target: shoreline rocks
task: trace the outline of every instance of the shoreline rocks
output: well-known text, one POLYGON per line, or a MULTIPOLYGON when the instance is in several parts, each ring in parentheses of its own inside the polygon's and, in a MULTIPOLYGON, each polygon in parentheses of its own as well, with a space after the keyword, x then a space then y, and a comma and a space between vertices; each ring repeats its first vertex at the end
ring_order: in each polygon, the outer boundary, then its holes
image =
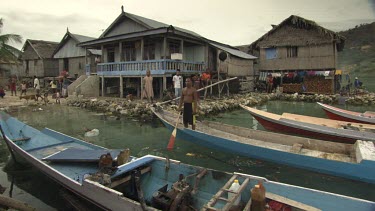
MULTIPOLYGON (((358 96, 346 97, 338 95, 325 95, 317 94, 313 95, 293 94, 287 94, 273 93, 269 94, 265 93, 248 93, 246 94, 236 94, 219 98, 214 97, 209 99, 199 101, 199 115, 202 116, 213 115, 225 111, 237 109, 241 103, 242 104, 249 106, 261 105, 269 101, 279 100, 286 101, 317 102, 321 102, 329 104, 335 104, 344 102, 353 105, 375 105, 375 95, 374 93, 358 96)), ((90 99, 74 97, 69 97, 66 103, 67 105, 96 111, 119 117, 135 118, 141 121, 151 121, 153 117, 152 111, 148 108, 154 105, 141 100, 129 101, 125 99, 113 98, 98 98, 90 99)), ((161 106, 168 110, 177 110, 177 105, 171 104, 165 104, 161 106)))

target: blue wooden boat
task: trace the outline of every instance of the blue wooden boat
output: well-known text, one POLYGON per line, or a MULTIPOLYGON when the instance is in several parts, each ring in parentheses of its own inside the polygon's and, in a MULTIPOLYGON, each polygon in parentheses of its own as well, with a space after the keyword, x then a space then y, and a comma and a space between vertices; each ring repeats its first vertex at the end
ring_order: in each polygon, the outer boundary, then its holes
MULTIPOLYGON (((375 149, 374 144, 370 141, 364 141, 358 140, 353 144, 347 144, 300 137, 257 130, 229 125, 213 122, 197 122, 196 131, 186 128, 180 123, 177 128, 177 137, 207 147, 244 156, 286 165, 332 175, 370 183, 375 183, 375 149)), ((156 108, 153 108, 153 111, 168 129, 173 130, 178 114, 156 108)))
POLYGON ((228 173, 181 163, 177 161, 150 155, 138 158, 130 157, 128 162, 116 166, 115 163, 123 159, 117 150, 110 150, 82 141, 47 128, 40 131, 33 128, 2 112, 0 116, 1 130, 5 141, 17 162, 25 160, 72 192, 106 210, 242 210, 249 210, 255 197, 251 201, 251 189, 258 184, 265 187, 268 204, 280 203, 284 206, 289 206, 304 210, 356 210, 369 211, 375 209, 375 203, 370 201, 275 182, 260 177, 238 173, 228 173), (103 155, 109 156, 108 153, 117 158, 112 161, 111 166, 103 166, 108 157, 104 159, 103 155), (235 180, 239 180, 240 188, 234 191, 229 188, 235 180), (234 203, 239 198, 239 204, 234 203))

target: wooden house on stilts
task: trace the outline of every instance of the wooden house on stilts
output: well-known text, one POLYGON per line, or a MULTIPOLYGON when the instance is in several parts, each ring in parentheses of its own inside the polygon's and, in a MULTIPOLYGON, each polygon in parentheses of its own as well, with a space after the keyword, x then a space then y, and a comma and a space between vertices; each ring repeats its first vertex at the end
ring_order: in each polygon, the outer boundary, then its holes
POLYGON ((77 78, 82 75, 86 75, 85 68, 86 63, 85 56, 87 61, 88 60, 91 65, 90 69, 96 72, 95 70, 96 66, 95 64, 101 56, 101 50, 89 49, 86 53, 86 48, 78 47, 77 44, 79 43, 88 41, 96 39, 96 38, 71 33, 68 28, 67 31, 63 38, 58 45, 53 54, 53 58, 58 59, 59 63, 59 72, 65 71, 69 72, 69 75, 77 78))
POLYGON ((266 81, 267 76, 271 74, 273 78, 274 87, 281 86, 284 92, 293 93, 319 93, 328 94, 333 93, 337 88, 337 84, 341 71, 336 71, 337 65, 337 52, 344 49, 345 38, 338 34, 322 27, 313 21, 293 15, 283 21, 278 25, 273 25, 272 29, 250 45, 245 52, 255 55, 259 58, 255 68, 259 75, 259 81, 266 81))
POLYGON ((58 43, 54 42, 39 40, 33 40, 27 39, 24 44, 22 50, 21 58, 23 61, 23 71, 19 72, 21 77, 31 78, 34 76, 41 78, 43 83, 45 77, 53 77, 59 75, 58 68, 58 60, 53 58, 52 55, 58 44, 58 43))
POLYGON ((113 96, 123 97, 129 93, 139 96, 142 90, 141 79, 145 74, 146 70, 150 70, 153 77, 154 91, 157 97, 161 97, 163 92, 172 85, 172 77, 179 68, 183 76, 190 76, 194 74, 199 74, 206 70, 217 72, 226 76, 251 76, 253 73, 253 60, 257 58, 241 51, 236 48, 207 39, 194 32, 146 18, 125 12, 122 6, 122 12, 115 20, 102 34, 99 38, 94 40, 83 42, 77 45, 89 50, 102 50, 101 63, 96 64, 96 69, 93 69, 92 63, 86 56, 86 73, 89 75, 97 75, 100 79, 100 92, 102 96, 107 96, 113 94, 113 96), (224 61, 219 60, 220 53, 227 55, 224 61))
POLYGON ((95 97, 99 96, 99 80, 95 77, 90 77, 89 79, 89 74, 86 74, 86 69, 89 69, 96 73, 96 65, 99 61, 101 57, 101 50, 91 49, 86 50, 86 49, 76 45, 79 43, 88 41, 96 39, 96 38, 71 33, 68 29, 66 33, 55 50, 53 54, 53 58, 58 59, 60 76, 67 72, 73 83, 68 86, 68 95, 80 94, 85 93, 86 96, 95 97))

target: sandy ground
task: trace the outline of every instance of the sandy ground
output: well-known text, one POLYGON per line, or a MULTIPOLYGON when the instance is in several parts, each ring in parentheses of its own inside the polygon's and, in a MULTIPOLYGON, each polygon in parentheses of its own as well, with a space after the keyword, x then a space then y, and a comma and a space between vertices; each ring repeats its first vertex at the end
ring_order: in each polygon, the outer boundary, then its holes
MULTIPOLYGON (((20 92, 18 93, 17 91, 17 96, 11 96, 11 92, 10 91, 6 91, 6 96, 5 94, 4 98, 0 98, 0 108, 13 107, 21 106, 36 105, 44 105, 44 102, 40 97, 38 102, 37 102, 34 100, 30 100, 28 101, 24 99, 20 99, 19 96, 20 96, 20 92)), ((55 104, 55 99, 52 99, 52 97, 50 94, 48 97, 49 103, 47 104, 55 104)), ((27 93, 27 95, 34 95, 36 91, 32 90, 28 90, 27 93)), ((66 99, 61 99, 61 104, 65 104, 66 99)))

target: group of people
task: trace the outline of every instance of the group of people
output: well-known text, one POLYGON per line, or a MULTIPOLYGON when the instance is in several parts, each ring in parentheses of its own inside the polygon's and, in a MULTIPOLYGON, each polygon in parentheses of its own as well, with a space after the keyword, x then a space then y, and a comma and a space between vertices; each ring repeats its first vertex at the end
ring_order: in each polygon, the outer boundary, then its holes
MULTIPOLYGON (((35 90, 35 95, 37 100, 40 96, 43 100, 43 98, 41 95, 41 89, 39 77, 35 76, 33 77, 33 81, 32 85, 30 81, 29 85, 24 79, 21 83, 20 86, 21 92, 20 97, 25 96, 27 96, 27 89, 32 86, 35 90)), ((50 83, 51 92, 56 96, 56 103, 60 103, 60 92, 57 88, 57 82, 54 78, 50 83)), ((11 77, 9 81, 9 87, 11 92, 11 96, 17 96, 17 78, 15 77, 11 77)), ((4 99, 5 93, 4 86, 0 86, 0 97, 4 99)), ((49 95, 45 93, 44 93, 45 97, 49 95)))

